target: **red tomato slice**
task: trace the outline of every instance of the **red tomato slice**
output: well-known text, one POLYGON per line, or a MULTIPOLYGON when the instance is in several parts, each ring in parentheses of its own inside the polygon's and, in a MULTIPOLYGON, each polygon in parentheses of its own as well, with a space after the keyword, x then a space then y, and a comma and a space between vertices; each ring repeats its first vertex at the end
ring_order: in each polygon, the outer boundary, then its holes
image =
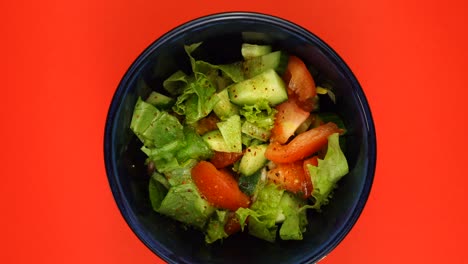
POLYGON ((307 112, 312 112, 315 108, 315 104, 314 97, 306 99, 307 100, 301 101, 299 100, 297 95, 292 91, 288 88, 288 100, 293 100, 296 104, 298 106, 303 110, 307 112))
POLYGON ((318 166, 318 156, 314 156, 308 159, 304 160, 303 165, 304 170, 308 178, 311 180, 311 176, 307 167, 307 165, 318 166))
POLYGON ((211 163, 218 169, 220 169, 228 166, 235 163, 238 160, 242 157, 243 153, 229 152, 221 152, 215 151, 213 156, 210 160, 211 163))
POLYGON ((230 173, 225 170, 218 170, 212 163, 205 161, 201 161, 191 169, 192 178, 201 193, 207 201, 217 207, 234 211, 241 207, 248 207, 250 203, 250 200, 248 196, 241 192, 236 181, 230 173))
POLYGON ((297 128, 309 117, 310 113, 303 110, 296 104, 295 100, 288 100, 275 107, 278 112, 277 112, 275 116, 275 122, 270 139, 279 143, 282 144, 286 143, 290 137, 294 134, 297 128))
POLYGON ((211 114, 199 120, 196 125, 196 132, 200 135, 202 135, 210 131, 218 129, 217 124, 220 120, 214 113, 211 113, 211 114))
POLYGON ((227 221, 224 227, 224 231, 225 231, 227 235, 231 235, 240 231, 241 230, 241 226, 239 220, 234 212, 229 212, 227 221))
POLYGON ((302 160, 307 157, 318 151, 327 144, 327 137, 334 133, 340 133, 343 131, 338 128, 336 124, 330 122, 302 133, 296 136, 292 141, 285 145, 282 145, 277 142, 272 142, 267 148, 265 155, 267 159, 277 163, 287 163, 302 160))
POLYGON ((308 99, 313 98, 316 94, 316 90, 315 81, 302 60, 293 55, 289 57, 287 68, 283 77, 288 84, 288 88, 292 90, 296 94, 297 94, 300 101, 303 102, 308 99))
POLYGON ((282 188, 289 191, 297 194, 301 194, 303 198, 307 198, 311 195, 312 191, 312 185, 311 178, 305 173, 302 161, 295 161, 297 162, 279 164, 274 168, 267 173, 267 178, 272 182, 278 185, 282 188))
POLYGON ((306 168, 306 165, 311 164, 309 165, 318 166, 318 156, 314 156, 305 160, 304 161, 304 168, 306 168))

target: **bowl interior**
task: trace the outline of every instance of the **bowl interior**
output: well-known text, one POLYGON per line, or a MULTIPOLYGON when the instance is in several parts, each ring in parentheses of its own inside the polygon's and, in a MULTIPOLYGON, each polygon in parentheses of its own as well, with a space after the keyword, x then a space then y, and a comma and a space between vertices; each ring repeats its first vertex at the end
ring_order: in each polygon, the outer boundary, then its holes
POLYGON ((105 160, 110 185, 119 208, 129 225, 141 240, 153 251, 168 262, 187 263, 286 263, 315 262, 324 256, 340 242, 353 226, 362 210, 371 187, 375 165, 375 134, 371 116, 365 97, 358 82, 346 65, 334 51, 313 34, 296 25, 278 18, 253 13, 231 13, 215 15, 195 20, 181 26, 163 36, 142 53, 130 68, 122 80, 115 94, 109 111, 105 135, 105 160), (153 90, 161 90, 163 80, 178 69, 189 71, 190 67, 189 60, 183 49, 183 45, 200 41, 204 42, 198 55, 213 63, 228 63, 241 58, 239 46, 243 42, 254 42, 260 44, 270 44, 277 48, 298 56, 320 73, 315 81, 319 84, 324 81, 332 82, 335 90, 336 104, 324 101, 322 107, 337 112, 344 120, 347 130, 345 154, 350 167, 350 173, 341 180, 332 200, 320 213, 309 211, 309 225, 302 241, 281 241, 270 243, 242 234, 237 234, 220 243, 209 245, 204 244, 204 236, 198 231, 185 229, 178 223, 154 212, 151 207, 148 195, 148 180, 144 163, 145 157, 140 150, 141 144, 133 135, 129 128, 133 108, 139 95, 144 98, 153 90))

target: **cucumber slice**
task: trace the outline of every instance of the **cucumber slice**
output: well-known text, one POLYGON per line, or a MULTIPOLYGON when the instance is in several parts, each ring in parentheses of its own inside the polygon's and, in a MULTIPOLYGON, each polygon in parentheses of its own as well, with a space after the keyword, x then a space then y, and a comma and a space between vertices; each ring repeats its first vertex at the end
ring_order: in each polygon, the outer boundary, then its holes
POLYGON ((244 59, 247 59, 264 55, 269 53, 272 51, 272 47, 268 45, 260 45, 245 43, 243 43, 241 49, 241 53, 244 59))
POLYGON ((218 117, 222 120, 225 120, 230 117, 234 115, 239 114, 239 109, 237 105, 235 105, 230 101, 228 91, 229 90, 225 89, 215 95, 219 98, 219 99, 218 103, 214 106, 213 110, 218 117))
POLYGON ((241 129, 243 133, 261 141, 265 142, 269 139, 271 135, 271 131, 260 127, 250 122, 246 121, 243 124, 241 129))
POLYGON ((275 51, 262 56, 252 58, 244 61, 243 66, 244 75, 246 79, 251 78, 269 69, 273 69, 278 72, 281 76, 287 67, 288 61, 288 56, 285 52, 279 51, 275 51))
POLYGON ((252 175, 248 176, 243 176, 242 174, 239 178, 238 184, 241 191, 252 197, 254 201, 255 200, 258 193, 258 191, 262 189, 265 183, 266 179, 266 171, 265 169, 261 169, 256 172, 252 175))
POLYGON ((225 152, 234 152, 238 153, 242 152, 241 128, 241 121, 239 115, 233 115, 225 121, 216 123, 224 139, 224 141, 228 147, 228 150, 225 152))
POLYGON ((175 102, 174 99, 171 98, 160 93, 153 91, 152 91, 149 96, 146 100, 146 102, 151 104, 157 108, 160 109, 167 109, 171 107, 174 103, 175 102))
POLYGON ((253 174, 262 168, 266 164, 267 160, 264 154, 267 148, 268 144, 257 145, 248 147, 245 152, 241 159, 239 167, 239 172, 245 176, 249 176, 253 174))
POLYGON ((225 152, 229 152, 229 147, 225 141, 220 131, 221 130, 214 130, 204 134, 202 138, 209 146, 212 150, 216 151, 225 152))
POLYGON ((254 77, 232 85, 227 88, 231 102, 237 105, 243 105, 247 104, 252 105, 262 99, 266 100, 273 106, 281 103, 287 100, 288 97, 285 83, 283 81, 276 71, 272 69, 270 69, 254 77))

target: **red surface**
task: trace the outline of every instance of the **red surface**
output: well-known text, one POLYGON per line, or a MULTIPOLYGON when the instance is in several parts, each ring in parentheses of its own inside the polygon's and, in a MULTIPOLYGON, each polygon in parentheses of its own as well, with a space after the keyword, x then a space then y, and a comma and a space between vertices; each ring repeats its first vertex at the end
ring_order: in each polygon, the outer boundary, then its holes
POLYGON ((468 89, 466 79, 468 66, 466 2, 453 0, 444 1, 372 0, 341 1, 288 1, 274 4, 269 1, 131 1, 1 1, 0 37, 2 96, 0 107, 2 148, 0 172, 1 228, 0 263, 161 263, 134 235, 123 220, 113 200, 105 174, 102 149, 104 123, 109 103, 120 78, 139 53, 161 34, 187 20, 215 12, 235 10, 257 11, 281 16, 304 26, 325 40, 347 61, 362 85, 372 108, 378 136, 378 163, 372 192, 363 214, 351 232, 322 263, 468 263, 465 240, 468 236, 467 173, 467 107, 468 89))

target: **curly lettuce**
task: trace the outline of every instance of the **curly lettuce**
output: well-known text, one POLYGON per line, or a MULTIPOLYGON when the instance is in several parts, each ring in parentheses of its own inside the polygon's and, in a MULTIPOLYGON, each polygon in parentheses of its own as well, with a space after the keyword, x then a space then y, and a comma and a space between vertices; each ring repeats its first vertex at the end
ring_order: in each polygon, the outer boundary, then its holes
POLYGON ((340 147, 339 138, 339 133, 334 133, 328 137, 328 145, 327 152, 323 160, 318 158, 318 166, 307 165, 307 168, 311 177, 312 183, 314 187, 312 195, 315 200, 314 208, 318 209, 322 206, 328 204, 331 194, 337 183, 343 176, 347 174, 349 170, 346 158, 340 147))
POLYGON ((277 110, 271 107, 268 101, 264 99, 260 99, 256 104, 250 105, 244 105, 240 110, 240 114, 245 117, 246 121, 260 128, 268 131, 272 129, 274 125, 275 117, 277 110))

